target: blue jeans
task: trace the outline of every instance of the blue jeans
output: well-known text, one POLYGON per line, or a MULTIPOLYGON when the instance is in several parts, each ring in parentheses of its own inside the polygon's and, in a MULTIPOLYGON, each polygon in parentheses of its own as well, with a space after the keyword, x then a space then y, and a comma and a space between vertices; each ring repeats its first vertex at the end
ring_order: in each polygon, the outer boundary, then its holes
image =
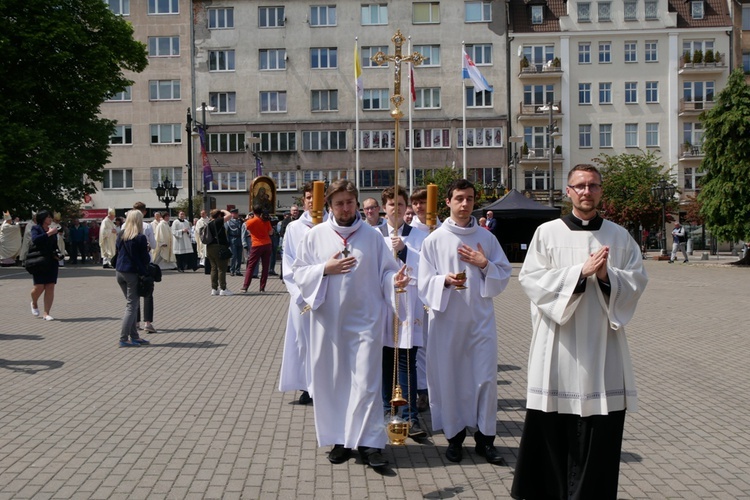
MULTIPOLYGON (((408 405, 403 406, 403 413, 402 417, 409 422, 418 420, 417 399, 417 379, 416 358, 419 347, 413 347, 409 349, 400 348, 398 355, 398 383, 401 387, 403 396, 408 401, 408 405)), ((395 348, 384 346, 383 351, 382 374, 383 372, 382 389, 382 395, 384 412, 390 411, 391 407, 390 401, 392 397, 393 385, 394 349, 395 348)), ((400 413, 399 407, 396 408, 396 415, 400 413)))
POLYGON ((229 247, 232 253, 230 265, 230 273, 237 274, 241 273, 241 268, 243 257, 243 250, 242 243, 240 238, 234 238, 229 241, 229 247))
POLYGON ((139 310, 139 297, 137 292, 138 278, 138 273, 118 272, 117 270, 116 275, 117 282, 121 289, 126 299, 126 304, 124 316, 121 325, 120 341, 128 341, 128 338, 134 339, 138 339, 137 322, 139 310))

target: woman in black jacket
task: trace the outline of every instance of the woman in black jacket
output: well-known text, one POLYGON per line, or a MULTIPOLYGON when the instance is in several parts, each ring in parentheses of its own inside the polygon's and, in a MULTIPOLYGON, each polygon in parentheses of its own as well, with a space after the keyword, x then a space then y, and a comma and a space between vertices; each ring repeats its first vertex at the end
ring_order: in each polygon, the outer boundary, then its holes
POLYGON ((33 280, 33 287, 31 293, 31 311, 34 316, 39 316, 38 300, 44 292, 44 311, 43 319, 50 321, 55 319, 49 314, 54 300, 55 287, 58 277, 58 261, 56 257, 58 228, 50 226, 53 220, 51 212, 41 209, 36 216, 36 225, 31 227, 31 245, 45 257, 45 264, 36 268, 32 274, 33 280))
POLYGON ((148 341, 139 337, 137 326, 139 303, 139 298, 137 290, 139 276, 148 276, 148 265, 150 261, 147 238, 143 233, 143 215, 138 209, 129 211, 120 237, 117 244, 116 279, 126 299, 125 315, 122 320, 119 347, 134 347, 150 343, 148 341))

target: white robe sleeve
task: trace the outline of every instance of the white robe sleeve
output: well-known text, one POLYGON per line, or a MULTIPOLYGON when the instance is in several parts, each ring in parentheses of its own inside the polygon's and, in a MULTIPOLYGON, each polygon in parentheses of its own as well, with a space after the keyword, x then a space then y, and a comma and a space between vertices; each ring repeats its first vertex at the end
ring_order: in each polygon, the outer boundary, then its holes
POLYGON ((426 306, 435 311, 442 312, 446 310, 451 294, 450 287, 445 287, 445 274, 438 274, 434 252, 435 247, 426 241, 423 245, 420 259, 418 275, 418 283, 419 297, 426 306))
POLYGON ((489 248, 483 248, 488 260, 488 265, 484 271, 482 271, 483 277, 481 281, 480 292, 482 298, 492 298, 500 294, 506 287, 510 280, 512 268, 499 243, 495 240, 489 248))
POLYGON ((324 302, 327 290, 328 279, 324 275, 325 265, 326 261, 320 262, 316 261, 315 253, 313 248, 314 244, 312 232, 308 232, 299 245, 297 249, 297 255, 292 265, 293 275, 293 280, 297 285, 303 301, 315 311, 324 302))
POLYGON ((638 301, 646 287, 648 280, 643 264, 642 254, 635 241, 631 239, 631 248, 621 252, 621 262, 617 263, 609 262, 607 270, 611 287, 611 292, 608 299, 597 286, 598 294, 607 313, 611 329, 617 331, 631 320, 635 312, 638 301), (614 268, 612 264, 619 266, 614 268))
POLYGON ((292 302, 299 308, 300 312, 304 309, 306 303, 298 286, 294 280, 294 263, 296 258, 297 250, 295 247, 299 242, 299 233, 292 229, 292 232, 289 231, 291 224, 287 226, 287 233, 283 239, 282 266, 283 271, 282 276, 286 287, 291 297, 292 302))

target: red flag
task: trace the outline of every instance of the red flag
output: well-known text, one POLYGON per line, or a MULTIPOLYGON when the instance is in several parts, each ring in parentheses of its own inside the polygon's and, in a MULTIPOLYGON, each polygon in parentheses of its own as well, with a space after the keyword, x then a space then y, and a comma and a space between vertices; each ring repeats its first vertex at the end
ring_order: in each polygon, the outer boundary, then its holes
POLYGON ((414 81, 413 65, 410 64, 410 87, 412 102, 416 102, 416 93, 414 81))

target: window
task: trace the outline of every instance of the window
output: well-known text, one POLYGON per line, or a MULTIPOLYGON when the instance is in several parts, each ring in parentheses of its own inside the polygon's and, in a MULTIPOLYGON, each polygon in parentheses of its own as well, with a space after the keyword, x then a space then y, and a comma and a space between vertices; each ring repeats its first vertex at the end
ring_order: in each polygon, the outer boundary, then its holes
POLYGON ((335 179, 346 179, 348 178, 346 170, 304 170, 301 174, 301 182, 305 183, 318 180, 335 179))
POLYGON ((465 4, 465 20, 467 23, 476 22, 489 22, 492 20, 491 11, 491 2, 487 1, 467 1, 465 4))
POLYGON ((537 71, 542 71, 545 63, 554 59, 555 55, 554 50, 554 45, 523 45, 523 56, 529 61, 530 65, 535 66, 537 71))
POLYGON ((179 14, 179 0, 148 0, 148 14, 179 14))
POLYGON ((599 104, 612 104, 612 82, 599 82, 599 104))
POLYGON ((528 170, 524 172, 524 189, 529 190, 548 190, 548 170, 528 170))
POLYGON ((258 20, 260 28, 268 28, 285 27, 285 10, 283 6, 278 6, 276 7, 259 7, 258 10, 259 16, 258 20))
POLYGON ((750 5, 745 4, 747 5, 743 5, 742 10, 742 31, 746 31, 750 30, 750 5))
POLYGON ((303 131, 303 150, 308 151, 339 150, 346 150, 346 130, 340 131, 303 131))
POLYGON ((704 19, 704 2, 701 0, 693 0, 691 3, 691 15, 693 19, 704 19))
POLYGON ((687 122, 683 124, 683 143, 688 142, 694 146, 699 148, 698 151, 700 151, 700 147, 703 141, 703 124, 700 122, 687 122))
POLYGON ((279 152, 296 151, 296 132, 292 131, 284 131, 282 132, 268 132, 254 133, 253 136, 261 140, 258 151, 261 152, 279 152))
POLYGON ((235 50, 213 50, 209 51, 208 66, 209 71, 213 72, 226 71, 235 71, 235 50))
POLYGON ((689 190, 696 190, 700 188, 702 179, 706 174, 706 171, 700 171, 699 168, 686 167, 684 171, 684 189, 689 190))
POLYGON ((124 16, 130 16, 130 0, 108 0, 108 4, 109 8, 114 14, 124 16))
POLYGON ((236 171, 234 172, 213 172, 213 179, 208 187, 209 191, 247 191, 246 178, 246 171, 236 171))
POLYGON ((103 172, 104 176, 103 181, 103 189, 133 189, 133 169, 105 169, 103 172))
POLYGON ((659 147, 659 123, 646 123, 646 147, 659 147))
POLYGON ((386 110, 390 109, 389 100, 389 91, 386 89, 364 89, 363 106, 363 110, 386 110))
POLYGON ((476 66, 488 65, 492 65, 492 44, 476 44, 474 45, 465 45, 466 51, 476 66))
POLYGON ((611 42, 600 42, 598 46, 599 48, 599 54, 598 59, 599 63, 611 63, 611 42))
POLYGON ((715 82, 711 81, 697 81, 693 82, 683 82, 683 97, 685 101, 695 101, 699 102, 706 101, 713 101, 715 82))
MULTIPOLYGON (((445 128, 443 129, 417 129, 413 130, 413 149, 450 148, 450 129, 445 128)), ((408 132, 406 135, 406 147, 409 148, 411 144, 408 132)))
POLYGON ((260 70, 282 70, 286 69, 286 49, 261 49, 259 52, 259 62, 260 70))
POLYGON ((645 62, 658 62, 658 41, 645 41, 645 62))
POLYGON ((360 171, 360 186, 367 188, 382 188, 394 185, 394 173, 393 169, 383 170, 373 170, 367 169, 360 171))
POLYGON ((637 82, 625 82, 625 104, 634 104, 638 102, 637 95, 637 82))
POLYGON ((336 26, 337 22, 336 15, 336 5, 326 5, 324 6, 311 6, 309 24, 313 27, 332 26, 336 26))
POLYGON ((382 52, 387 55, 388 53, 388 46, 366 46, 361 48, 361 66, 364 68, 370 67, 371 68, 386 68, 390 65, 387 63, 381 66, 377 65, 372 59, 372 57, 379 52, 382 52))
POLYGON ((524 85, 524 105, 536 108, 538 106, 542 106, 550 102, 554 102, 554 85, 549 84, 547 85, 524 85))
POLYGON ((297 191, 297 171, 289 171, 287 172, 272 172, 268 175, 274 180, 278 191, 297 191))
POLYGON ((645 20, 653 20, 658 19, 658 0, 645 0, 645 20))
POLYGON ((182 128, 180 124, 150 124, 151 144, 179 144, 182 142, 181 135, 182 128))
POLYGON ((367 131, 360 131, 360 141, 359 145, 360 149, 393 149, 395 145, 394 131, 390 130, 369 130, 367 131))
POLYGON ((245 132, 229 132, 227 133, 212 133, 208 134, 208 142, 207 146, 208 152, 216 153, 235 152, 245 152, 245 132))
POLYGON ((208 25, 209 29, 234 29, 234 13, 232 7, 227 7, 225 8, 208 8, 208 25))
POLYGON ((180 55, 179 37, 148 37, 148 53, 149 57, 177 57, 180 55))
POLYGON ((492 107, 492 92, 488 91, 475 92, 473 87, 466 87, 466 103, 467 108, 481 108, 492 107))
POLYGON ((164 100, 179 100, 181 97, 181 85, 180 80, 151 80, 149 83, 149 100, 153 101, 164 100))
POLYGON ((543 24, 544 18, 543 14, 544 12, 544 5, 531 5, 531 19, 532 25, 543 24))
POLYGON ((742 66, 745 73, 746 74, 750 74, 750 52, 743 52, 742 55, 742 66))
POLYGON ((600 124, 599 129, 599 136, 600 148, 612 148, 612 124, 600 124))
POLYGON ((209 105, 216 109, 215 113, 236 113, 236 92, 213 92, 209 94, 209 105))
POLYGON ((591 64, 591 44, 588 42, 578 43, 578 60, 579 64, 591 64))
POLYGON ((625 147, 638 148, 638 124, 625 124, 625 147))
POLYGON ((361 7, 361 25, 388 25, 388 13, 386 4, 363 4, 361 7))
POLYGON ((598 2, 597 6, 598 8, 598 22, 607 22, 611 21, 611 2, 598 2))
POLYGON ((704 55, 708 49, 713 50, 714 46, 714 40, 687 40, 683 42, 683 49, 682 53, 683 57, 687 52, 694 56, 695 51, 700 50, 704 55))
POLYGON ((175 187, 181 188, 183 187, 182 178, 182 167, 163 167, 159 168, 151 168, 151 189, 154 189, 161 182, 168 177, 175 187))
POLYGON ((414 51, 419 52, 425 58, 421 66, 422 67, 438 67, 441 65, 440 52, 440 45, 414 45, 414 51))
MULTIPOLYGON (((467 140, 466 147, 480 148, 501 147, 503 146, 503 129, 499 127, 495 128, 467 128, 466 131, 467 140)), ((457 147, 462 148, 464 144, 463 137, 463 129, 459 128, 457 131, 457 147)))
POLYGON ((624 44, 624 53, 625 59, 624 59, 626 63, 633 63, 637 62, 637 42, 633 41, 626 41, 624 44))
POLYGON ((591 83, 579 83, 578 87, 579 99, 579 105, 591 105, 591 83))
POLYGON ((637 20, 637 1, 633 0, 625 0, 624 5, 624 20, 628 21, 632 21, 637 20))
POLYGON ((546 157, 548 153, 548 141, 547 126, 534 126, 532 127, 524 127, 524 141, 530 149, 530 156, 539 158, 546 157))
POLYGON ((272 113, 287 112, 287 95, 286 91, 260 91, 260 109, 261 113, 272 113))
POLYGON ((415 2, 413 5, 412 20, 413 24, 421 24, 440 23, 440 17, 439 2, 415 2))
POLYGON ((578 22, 590 22, 590 2, 577 2, 577 8, 578 22))
POLYGON ((114 130, 109 140, 109 145, 128 145, 133 144, 132 131, 132 125, 115 125, 114 130))
POLYGON ((127 86, 124 91, 115 93, 106 100, 109 102, 132 101, 132 86, 127 86))
POLYGON ((591 133, 592 127, 589 123, 584 125, 579 125, 579 148, 591 148, 592 144, 591 133))
POLYGON ((311 94, 312 101, 311 110, 314 111, 338 111, 338 90, 313 90, 311 94))
POLYGON ((330 69, 337 68, 337 48, 310 48, 311 68, 316 69, 330 69))
POLYGON ((414 105, 415 109, 439 109, 441 106, 441 89, 437 87, 435 88, 416 88, 416 100, 414 105))
POLYGON ((646 103, 659 103, 658 81, 648 81, 645 88, 646 98, 646 103))

